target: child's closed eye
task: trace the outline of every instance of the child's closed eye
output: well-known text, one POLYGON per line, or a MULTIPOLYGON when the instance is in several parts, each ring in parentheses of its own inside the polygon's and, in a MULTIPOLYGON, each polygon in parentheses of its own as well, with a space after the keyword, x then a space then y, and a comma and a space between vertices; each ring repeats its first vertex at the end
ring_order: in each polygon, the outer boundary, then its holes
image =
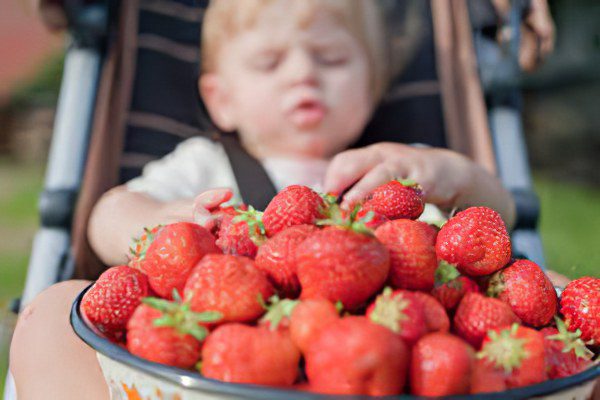
POLYGON ((269 72, 274 70, 278 67, 281 62, 283 58, 283 53, 279 51, 271 50, 255 54, 249 61, 250 67, 258 71, 265 72, 269 72))
POLYGON ((327 47, 325 48, 318 48, 314 50, 313 55, 314 59, 320 64, 326 66, 339 66, 344 65, 348 62, 349 58, 349 54, 346 50, 342 48, 332 47, 327 47))

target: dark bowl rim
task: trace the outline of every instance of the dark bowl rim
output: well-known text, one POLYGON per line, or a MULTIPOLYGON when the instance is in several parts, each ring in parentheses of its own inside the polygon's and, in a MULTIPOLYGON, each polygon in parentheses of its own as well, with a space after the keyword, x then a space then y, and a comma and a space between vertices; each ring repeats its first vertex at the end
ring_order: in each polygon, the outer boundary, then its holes
MULTIPOLYGON (((83 297, 93 284, 93 282, 78 294, 72 305, 70 315, 70 322, 73 329, 79 338, 96 351, 113 360, 161 379, 188 390, 201 390, 205 393, 223 394, 255 399, 279 399, 304 400, 309 399, 332 400, 385 399, 393 400, 426 399, 430 397, 421 397, 404 394, 400 395, 378 397, 368 396, 352 396, 319 394, 257 385, 228 383, 204 377, 198 373, 149 361, 133 355, 122 347, 98 335, 84 320, 80 311, 80 305, 83 297)), ((473 395, 446 396, 439 399, 473 400, 478 399, 489 400, 524 399, 532 397, 558 393, 558 392, 592 380, 600 375, 600 364, 596 362, 594 366, 578 374, 569 377, 546 381, 541 383, 502 392, 473 395)))

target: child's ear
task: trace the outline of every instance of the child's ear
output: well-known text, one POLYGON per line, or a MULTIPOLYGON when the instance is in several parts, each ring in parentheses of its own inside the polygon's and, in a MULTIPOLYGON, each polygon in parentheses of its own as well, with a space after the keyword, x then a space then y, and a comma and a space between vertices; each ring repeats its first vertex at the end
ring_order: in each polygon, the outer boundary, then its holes
POLYGON ((230 98, 221 78, 216 73, 203 73, 199 80, 199 89, 203 100, 209 112, 212 121, 223 131, 232 131, 236 129, 234 118, 231 106, 230 98))

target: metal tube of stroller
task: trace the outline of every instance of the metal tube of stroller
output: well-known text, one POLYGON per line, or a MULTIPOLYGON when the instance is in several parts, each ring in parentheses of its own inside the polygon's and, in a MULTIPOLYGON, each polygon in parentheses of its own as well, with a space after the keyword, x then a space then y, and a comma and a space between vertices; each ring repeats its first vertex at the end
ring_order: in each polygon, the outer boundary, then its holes
POLYGON ((21 307, 33 299, 38 293, 58 280, 60 269, 67 257, 70 244, 70 224, 76 197, 80 187, 85 162, 101 59, 99 51, 88 48, 80 48, 73 46, 66 53, 64 70, 45 180, 45 186, 39 204, 42 223, 42 227, 37 233, 34 240, 25 287, 21 302, 21 307))

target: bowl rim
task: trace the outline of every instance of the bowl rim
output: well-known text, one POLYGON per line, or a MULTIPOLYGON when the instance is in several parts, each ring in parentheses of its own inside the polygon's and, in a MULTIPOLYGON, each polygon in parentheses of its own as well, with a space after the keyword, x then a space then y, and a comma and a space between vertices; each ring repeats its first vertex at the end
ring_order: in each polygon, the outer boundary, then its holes
MULTIPOLYGON (((119 363, 124 364, 129 367, 167 381, 186 390, 193 390, 237 396, 241 398, 264 399, 279 399, 284 398, 294 400, 316 399, 327 400, 387 399, 403 400, 425 398, 406 394, 379 397, 367 396, 328 395, 259 385, 230 383, 204 377, 198 373, 145 360, 130 353, 124 348, 98 335, 85 321, 80 310, 81 301, 86 292, 92 287, 93 282, 79 293, 72 305, 70 315, 70 324, 78 337, 97 352, 119 363)), ((582 384, 600 376, 600 362, 596 364, 579 374, 500 392, 471 395, 465 395, 438 397, 440 399, 462 399, 466 400, 483 399, 487 400, 522 399, 556 393, 563 390, 582 384)))

